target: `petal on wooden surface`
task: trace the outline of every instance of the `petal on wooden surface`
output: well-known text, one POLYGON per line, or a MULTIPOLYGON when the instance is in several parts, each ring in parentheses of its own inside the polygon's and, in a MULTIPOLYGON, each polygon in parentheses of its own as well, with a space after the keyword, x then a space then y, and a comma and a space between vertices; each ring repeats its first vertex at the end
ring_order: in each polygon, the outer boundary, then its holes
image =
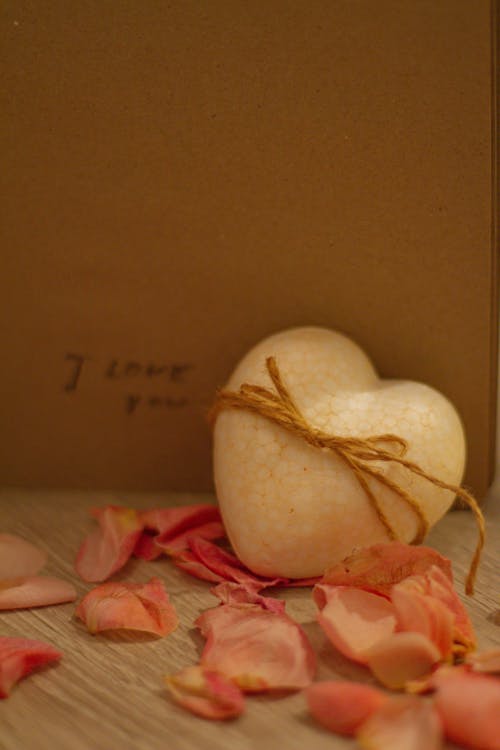
POLYGON ((152 561, 162 556, 163 550, 156 545, 156 536, 143 531, 139 536, 135 544, 133 551, 134 556, 147 561, 152 561))
POLYGON ((310 713, 316 721, 332 732, 345 735, 354 735, 363 723, 367 721, 382 705, 389 697, 382 691, 367 684, 343 681, 326 681, 313 683, 307 688, 305 693, 310 713))
POLYGON ((19 536, 5 533, 0 534, 0 580, 7 578, 12 578, 36 575, 39 571, 47 562, 47 553, 37 547, 19 536))
POLYGON ((158 537, 158 541, 163 542, 176 536, 187 529, 196 527, 206 523, 216 521, 221 522, 220 512, 218 506, 206 503, 202 503, 193 505, 154 509, 140 512, 139 515, 144 527, 156 532, 158 537))
POLYGON ((378 642, 385 639, 394 632, 396 625, 396 618, 393 604, 382 596, 359 589, 339 586, 327 588, 323 586, 320 590, 322 595, 326 596, 326 603, 323 608, 318 614, 318 622, 325 633, 334 646, 346 657, 359 663, 367 664, 367 652, 378 642))
POLYGON ((166 685, 172 698, 180 705, 193 713, 206 719, 223 720, 235 718, 243 713, 245 706, 243 694, 236 684, 221 673, 208 669, 202 666, 193 666, 185 668, 176 674, 165 678, 166 685))
POLYGON ((440 717, 446 736, 455 743, 479 750, 500 750, 500 680, 492 676, 477 674, 460 667, 437 670, 432 683, 437 690, 434 699, 435 707, 440 717))
POLYGON ((163 541, 156 539, 155 544, 162 552, 170 556, 174 556, 185 550, 190 548, 189 539, 195 537, 209 541, 211 540, 220 539, 225 537, 225 531, 224 527, 220 521, 211 521, 195 527, 184 530, 175 536, 167 540, 163 541))
POLYGON ((475 672, 495 674, 500 672, 500 648, 496 648, 480 652, 472 652, 466 655, 465 661, 471 668, 475 672))
POLYGON ((471 650, 475 648, 476 639, 472 624, 466 609, 453 585, 450 579, 439 566, 433 566, 425 573, 426 587, 426 593, 443 603, 454 614, 453 637, 454 641, 463 645, 467 651, 471 650))
POLYGON ((143 529, 143 524, 135 510, 111 505, 104 508, 93 509, 92 513, 99 523, 99 528, 95 529, 84 541, 78 553, 75 566, 77 572, 83 580, 90 582, 97 582, 104 581, 124 566, 130 557, 143 529))
POLYGON ((207 668, 221 672, 231 679, 245 692, 258 692, 274 690, 297 690, 308 686, 312 681, 316 668, 315 655, 301 627, 284 613, 277 613, 255 605, 221 605, 203 613, 195 623, 207 639, 200 663, 207 668))
POLYGON ((442 731, 439 719, 431 703, 415 696, 402 696, 388 699, 361 727, 357 736, 359 743, 367 750, 439 750, 442 746, 442 731))
POLYGON ((382 594, 388 596, 393 585, 412 575, 423 574, 434 565, 441 569, 446 577, 452 582, 451 562, 430 547, 409 545, 394 541, 394 542, 376 544, 356 552, 328 570, 323 577, 322 582, 328 584, 355 587, 382 594))
POLYGON ((279 613, 285 612, 285 601, 271 597, 262 596, 257 589, 244 584, 240 584, 227 581, 223 581, 210 590, 223 604, 243 605, 248 604, 252 605, 256 604, 265 609, 279 613))
POLYGON ((76 588, 69 582, 55 577, 43 576, 30 576, 0 581, 0 610, 20 609, 52 605, 74 601, 77 597, 76 588))
POLYGON ((441 660, 441 655, 436 645, 425 636, 416 632, 396 632, 373 646, 367 655, 367 665, 379 681, 385 686, 391 689, 403 689, 406 683, 417 680, 429 674, 441 660))
POLYGON ((85 596, 77 607, 76 614, 85 624, 92 634, 110 630, 129 630, 146 632, 160 636, 166 636, 177 627, 178 621, 176 612, 160 579, 154 577, 146 584, 109 582, 96 587, 85 596))
POLYGON ((437 646, 443 659, 450 658, 452 651, 455 615, 443 602, 427 594, 421 593, 412 586, 407 585, 408 579, 392 587, 391 594, 391 600, 394 605, 398 622, 398 629, 402 631, 417 632, 425 636, 437 646))
POLYGON ((210 570, 218 575, 224 580, 228 580, 240 583, 246 583, 260 585, 260 588, 277 585, 287 581, 280 578, 271 578, 258 576, 249 571, 237 557, 209 541, 196 537, 191 537, 189 541, 191 551, 198 559, 202 563, 210 570))
POLYGON ((214 572, 203 563, 199 559, 192 551, 186 550, 173 558, 174 565, 186 573, 196 578, 214 583, 220 582, 224 580, 222 576, 214 572))
POLYGON ((7 698, 14 684, 37 668, 42 667, 49 663, 58 662, 63 654, 48 643, 35 640, 22 638, 0 636, 0 698, 7 698))

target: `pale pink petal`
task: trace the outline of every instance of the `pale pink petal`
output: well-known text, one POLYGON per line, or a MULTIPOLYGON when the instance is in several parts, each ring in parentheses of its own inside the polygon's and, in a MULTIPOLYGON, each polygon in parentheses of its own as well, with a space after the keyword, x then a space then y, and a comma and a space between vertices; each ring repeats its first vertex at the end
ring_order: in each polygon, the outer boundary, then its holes
POLYGON ((392 542, 376 544, 370 547, 362 549, 342 561, 327 571, 324 576, 322 582, 327 584, 354 587, 382 594, 388 596, 393 585, 412 575, 423 574, 433 566, 439 567, 450 581, 452 580, 451 562, 430 547, 408 545, 396 541, 392 542))
POLYGON ((20 577, 36 575, 42 567, 46 564, 48 554, 34 545, 18 536, 4 533, 0 535, 0 579, 20 577))
POLYGON ((425 574, 426 583, 427 587, 426 592, 447 606, 454 616, 453 637, 455 642, 462 644, 468 651, 475 647, 476 639, 472 624, 464 605, 455 589, 451 580, 443 571, 439 566, 432 566, 425 574))
POLYGON ((322 595, 326 597, 326 603, 323 608, 318 614, 318 622, 325 633, 334 646, 344 655, 350 659, 363 664, 367 664, 367 653, 374 645, 394 632, 396 625, 396 618, 393 604, 383 597, 360 589, 343 587, 327 587, 322 585, 320 590, 322 595))
POLYGON ((470 666, 473 671, 478 672, 495 674, 496 673, 500 673, 500 648, 497 648, 480 652, 474 652, 467 654, 465 661, 470 666))
POLYGON ((93 509, 92 513, 99 523, 99 528, 94 530, 84 541, 79 550, 75 565, 76 570, 83 580, 91 582, 104 581, 124 566, 130 557, 143 529, 143 524, 137 512, 133 509, 114 506, 109 506, 99 509, 93 509))
POLYGON ((189 540, 193 537, 197 537, 206 540, 220 539, 225 537, 225 529, 220 521, 212 521, 192 528, 187 529, 175 536, 167 540, 162 541, 157 538, 155 541, 156 546, 167 555, 174 556, 190 547, 189 540))
POLYGON ((277 613, 283 613, 285 610, 285 601, 271 597, 267 597, 260 595, 256 589, 248 585, 233 583, 235 582, 223 581, 210 590, 224 604, 232 604, 236 605, 253 604, 257 604, 261 607, 277 613))
POLYGON ((76 615, 85 623, 90 633, 112 630, 130 630, 147 632, 161 636, 167 635, 177 627, 178 621, 176 612, 160 579, 152 578, 149 582, 144 584, 111 582, 100 585, 89 592, 78 605, 76 615))
POLYGON ((179 569, 192 576, 199 579, 211 582, 220 582, 224 580, 222 576, 212 571, 192 552, 188 550, 182 552, 173 558, 173 562, 179 569))
POLYGON ((446 659, 451 656, 452 650, 455 616, 447 606, 439 600, 429 595, 420 593, 409 586, 405 580, 391 589, 391 600, 394 605, 398 623, 398 630, 421 633, 436 645, 440 652, 442 658, 446 659))
POLYGON ((362 683, 339 681, 316 682, 306 689, 306 697, 309 709, 314 719, 327 729, 337 734, 354 735, 363 723, 388 700, 387 695, 378 689, 362 683))
POLYGON ((201 657, 201 664, 207 668, 221 672, 231 679, 245 692, 259 692, 269 690, 298 690, 310 684, 316 669, 315 655, 301 627, 285 614, 271 611, 255 605, 222 605, 203 613, 196 622, 207 641, 201 657))
POLYGON ((415 696, 402 696, 389 699, 361 726, 357 736, 361 746, 369 750, 439 750, 442 746, 442 731, 439 719, 431 703, 415 696))
POLYGON ((412 632, 397 632, 372 646, 367 655, 367 665, 379 681, 385 686, 391 689, 403 689, 407 682, 414 681, 429 674, 440 661, 441 655, 437 647, 426 637, 420 633, 412 632))
POLYGON ((433 682, 437 690, 434 700, 435 706, 443 725, 446 736, 455 743, 478 750, 500 750, 500 680, 491 676, 476 674, 461 668, 457 667, 440 670, 436 673, 433 682))
POLYGON ((193 666, 185 668, 176 674, 165 678, 166 685, 173 699, 180 705, 195 714, 204 718, 219 720, 235 718, 244 712, 244 698, 243 694, 236 684, 220 673, 201 666, 193 666))
POLYGON ((222 579, 242 583, 260 584, 260 589, 269 586, 279 585, 286 581, 280 578, 271 578, 255 575, 245 567, 237 557, 227 552, 211 542, 197 537, 192 537, 189 541, 191 551, 198 559, 202 563, 213 572, 222 577, 222 579))
POLYGON ((185 530, 196 527, 209 522, 217 521, 221 522, 220 512, 217 506, 210 504, 194 504, 196 505, 156 509, 140 512, 140 519, 145 527, 157 533, 157 538, 158 542, 164 542, 178 535, 185 530))
POLYGON ((0 610, 6 610, 28 608, 52 605, 74 601, 77 596, 76 588, 69 582, 55 577, 43 576, 31 576, 0 581, 0 610))
POLYGON ((60 660, 62 653, 49 644, 40 641, 22 638, 0 636, 0 698, 6 698, 14 684, 37 668, 60 660))

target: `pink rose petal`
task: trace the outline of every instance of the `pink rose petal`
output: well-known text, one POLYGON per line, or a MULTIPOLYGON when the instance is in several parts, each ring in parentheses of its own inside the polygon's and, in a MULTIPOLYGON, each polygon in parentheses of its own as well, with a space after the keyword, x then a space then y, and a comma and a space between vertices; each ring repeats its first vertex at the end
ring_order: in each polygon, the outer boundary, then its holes
POLYGON ((14 684, 37 668, 52 662, 59 661, 63 654, 49 644, 35 640, 21 638, 0 636, 0 698, 7 698, 14 684))
POLYGON ((135 510, 110 505, 104 508, 94 509, 92 513, 99 523, 99 528, 90 533, 81 546, 76 559, 75 567, 77 572, 84 581, 97 582, 105 580, 124 566, 130 557, 143 528, 143 524, 135 510))
POLYGON ((250 571, 239 561, 237 557, 227 552, 211 542, 197 537, 193 537, 189 539, 191 552, 209 569, 218 575, 223 579, 241 583, 257 584, 262 588, 269 586, 278 585, 284 581, 284 579, 278 578, 270 578, 257 576, 250 571))
POLYGON ((223 581, 210 590, 224 604, 232 604, 236 605, 249 604, 257 604, 264 609, 280 613, 285 612, 285 601, 271 597, 267 597, 260 595, 256 589, 244 584, 238 584, 233 582, 223 581))
POLYGON ((222 673, 231 679, 245 692, 259 692, 269 690, 298 690, 310 684, 316 669, 315 655, 302 629, 284 613, 277 613, 255 605, 221 605, 202 614, 195 622, 207 640, 200 662, 205 667, 222 673))
POLYGON ((414 588, 407 583, 413 579, 409 578, 392 587, 391 594, 391 600, 394 605, 398 623, 398 630, 421 633, 436 645, 443 659, 449 658, 452 652, 455 617, 451 610, 441 601, 414 588))
POLYGON ((166 685, 173 699, 180 705, 193 713, 206 719, 219 720, 231 719, 241 715, 244 710, 244 698, 243 694, 236 684, 220 673, 201 666, 188 667, 173 675, 166 678, 166 685))
POLYGON ((220 539, 225 537, 225 531, 221 521, 212 521, 192 528, 187 529, 172 538, 165 541, 156 540, 155 543, 158 548, 167 555, 174 556, 185 550, 190 548, 189 539, 195 537, 206 540, 220 539))
POLYGON ((134 547, 133 552, 134 556, 147 561, 155 560, 163 554, 163 550, 156 545, 155 536, 143 531, 138 538, 134 547))
POLYGON ((0 581, 0 610, 7 610, 36 607, 51 605, 74 601, 77 596, 76 588, 69 582, 55 577, 43 576, 30 576, 0 581))
POLYGON ((157 541, 162 543, 171 539, 188 529, 196 527, 209 522, 217 521, 221 521, 220 513, 217 506, 209 504, 194 504, 196 505, 156 509, 140 512, 140 519, 145 528, 152 530, 157 533, 157 541))
POLYGON ((174 563, 179 569, 190 575, 199 579, 211 582, 220 582, 224 580, 222 576, 209 569, 204 563, 200 561, 197 555, 190 551, 184 551, 172 559, 174 563))
POLYGON ((394 632, 396 625, 396 618, 393 604, 383 597, 360 589, 337 586, 327 586, 322 584, 314 589, 315 600, 321 604, 326 602, 318 615, 318 622, 333 645, 346 657, 362 664, 367 664, 367 653, 374 645, 394 632))
POLYGON ((467 651, 475 648, 476 639, 469 616, 450 579, 439 566, 433 566, 425 573, 426 593, 443 603, 454 614, 453 637, 455 642, 463 645, 467 651))
POLYGON ((440 568, 448 579, 452 581, 451 562, 430 547, 408 545, 396 541, 378 544, 360 550, 328 570, 323 577, 322 583, 360 588, 388 596, 393 585, 412 575, 422 574, 429 570, 434 565, 440 568))
POLYGON ((439 669, 434 676, 433 683, 437 690, 434 700, 435 706, 443 725, 446 736, 455 743, 477 750, 500 750, 500 680, 490 676, 472 673, 462 667, 439 669))
POLYGON ((146 632, 165 637, 177 627, 178 621, 176 612, 160 579, 152 578, 149 582, 144 584, 111 582, 103 584, 93 589, 85 596, 77 607, 76 614, 86 625, 90 633, 112 630, 130 630, 146 632))
POLYGON ((442 746, 442 731, 438 717, 431 704, 415 696, 402 696, 389 699, 362 725, 358 733, 357 737, 362 747, 368 750, 439 750, 442 746))
POLYGON ((310 712, 314 719, 331 732, 346 735, 354 735, 363 723, 388 700, 387 695, 378 689, 362 683, 339 681, 316 682, 306 689, 306 698, 310 712))
POLYGON ((385 686, 391 689, 403 689, 407 682, 414 681, 430 673, 440 661, 441 655, 437 647, 426 636, 416 632, 396 632, 372 646, 367 655, 367 665, 379 681, 385 686))
POLYGON ((7 578, 13 578, 36 575, 42 567, 46 564, 47 558, 47 554, 34 545, 18 536, 4 533, 0 535, 0 580, 7 578))

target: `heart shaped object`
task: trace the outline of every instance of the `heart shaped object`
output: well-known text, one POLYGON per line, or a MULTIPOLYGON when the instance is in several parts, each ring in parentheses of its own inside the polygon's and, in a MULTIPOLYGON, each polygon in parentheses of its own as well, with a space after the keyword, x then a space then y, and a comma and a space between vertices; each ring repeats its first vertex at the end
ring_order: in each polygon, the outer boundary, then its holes
MULTIPOLYGON (((309 445, 306 441, 263 416, 238 408, 225 408, 218 413, 214 429, 214 476, 217 496, 227 533, 237 556, 253 571, 263 575, 296 578, 319 575, 358 548, 389 540, 387 530, 351 468, 335 452, 309 445)), ((398 435, 409 443, 406 457, 428 473, 449 484, 459 484, 463 475, 466 451, 463 425, 453 405, 439 392, 421 383, 397 380, 380 380, 369 358, 352 340, 337 332, 315 327, 289 329, 263 340, 240 361, 227 384, 227 390, 237 391, 244 382, 275 390, 265 363, 267 357, 275 357, 283 382, 308 424, 331 435, 363 438, 389 433, 398 435)), ((440 488, 397 463, 377 460, 372 465, 417 500, 430 526, 436 523, 450 507, 454 493, 440 488)), ((399 540, 409 543, 416 537, 419 521, 417 514, 397 493, 370 476, 366 480, 399 540)))

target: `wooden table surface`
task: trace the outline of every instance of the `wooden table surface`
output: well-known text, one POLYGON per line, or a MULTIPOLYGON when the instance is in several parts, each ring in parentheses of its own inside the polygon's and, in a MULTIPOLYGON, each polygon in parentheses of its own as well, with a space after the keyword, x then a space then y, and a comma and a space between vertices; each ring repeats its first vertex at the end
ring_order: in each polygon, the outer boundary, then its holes
MULTIPOLYGON (((292 750, 337 750, 356 747, 354 742, 327 733, 310 720, 301 693, 282 698, 248 697, 246 714, 232 722, 214 723, 199 719, 172 704, 163 686, 163 675, 197 662, 203 641, 192 625, 199 612, 218 603, 209 592, 210 585, 180 572, 165 557, 155 562, 132 560, 116 579, 144 582, 156 574, 164 580, 180 618, 179 628, 167 638, 156 640, 91 636, 74 616, 75 604, 0 613, 0 634, 47 640, 65 653, 60 664, 35 673, 14 688, 10 697, 0 704, 0 750, 238 750, 288 748, 292 750)), ((211 499, 206 496, 29 491, 7 490, 0 491, 0 530, 21 535, 49 552, 49 563, 44 571, 73 581, 80 597, 93 586, 83 583, 74 573, 73 561, 80 542, 93 525, 87 511, 91 506, 115 503, 141 508, 211 499)), ((497 482, 483 505, 488 524, 488 538, 474 598, 464 598, 477 632, 480 649, 500 645, 500 582, 499 578, 500 488, 497 482)), ((327 642, 315 620, 315 610, 309 589, 278 590, 277 595, 286 600, 288 613, 303 625, 319 657, 318 680, 339 677, 370 680, 365 669, 351 665, 327 642)), ((463 580, 477 535, 472 517, 466 510, 449 513, 429 535, 427 542, 452 559, 458 590, 463 592, 463 580)))

